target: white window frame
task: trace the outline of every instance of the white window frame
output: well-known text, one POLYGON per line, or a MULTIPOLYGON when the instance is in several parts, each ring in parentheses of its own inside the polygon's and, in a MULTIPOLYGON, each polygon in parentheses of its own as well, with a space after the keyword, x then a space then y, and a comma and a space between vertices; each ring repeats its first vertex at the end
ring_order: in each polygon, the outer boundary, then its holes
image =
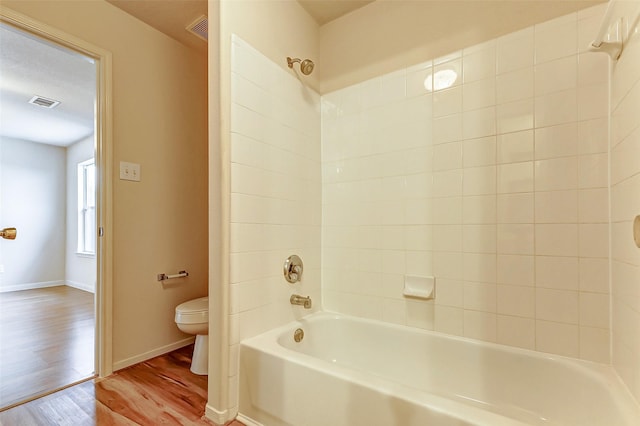
POLYGON ((96 242, 97 236, 95 199, 96 201, 95 184, 96 180, 95 173, 95 158, 78 163, 77 170, 78 192, 78 230, 77 255, 85 257, 95 257, 96 253, 96 242), (88 182, 87 175, 93 169, 94 176, 93 181, 94 185, 93 192, 93 196, 89 197, 89 191, 87 185, 88 182), (93 205, 89 204, 89 200, 93 200, 93 205), (91 242, 90 235, 94 236, 91 242))

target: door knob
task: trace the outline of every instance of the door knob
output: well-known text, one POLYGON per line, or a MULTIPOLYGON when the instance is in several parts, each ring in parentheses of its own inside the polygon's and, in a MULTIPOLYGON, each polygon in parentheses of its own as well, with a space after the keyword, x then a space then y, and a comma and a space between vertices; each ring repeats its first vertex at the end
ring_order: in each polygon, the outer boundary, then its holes
POLYGON ((17 232, 16 228, 5 228, 1 230, 0 231, 0 237, 4 238, 5 239, 9 239, 13 240, 17 237, 17 232))

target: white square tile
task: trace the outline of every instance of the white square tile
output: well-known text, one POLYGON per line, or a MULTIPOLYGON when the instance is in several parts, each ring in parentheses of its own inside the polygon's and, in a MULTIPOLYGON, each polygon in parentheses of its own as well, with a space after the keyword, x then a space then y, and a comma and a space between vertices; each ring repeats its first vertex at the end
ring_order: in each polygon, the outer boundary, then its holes
POLYGON ((585 155, 579 157, 579 182, 579 188, 603 188, 608 186, 608 157, 606 153, 599 154, 585 155))
POLYGON ((464 168, 463 187, 463 195, 468 196, 490 194, 495 194, 496 190, 496 166, 487 166, 483 167, 464 168))
POLYGON ((460 252, 462 249, 462 225, 433 225, 433 250, 438 251, 460 252))
POLYGON ((607 259, 587 258, 581 258, 579 262, 579 284, 580 291, 603 293, 608 294, 609 292, 609 262, 607 259))
POLYGON ((576 189, 578 186, 578 160, 575 156, 557 159, 541 160, 535 162, 535 191, 541 191, 561 190, 576 189))
POLYGON ((465 82, 463 85, 463 110, 468 111, 488 107, 496 104, 496 97, 495 77, 471 82, 465 82))
POLYGON ((640 168, 640 139, 640 128, 638 128, 630 134, 630 135, 613 147, 611 154, 610 161, 613 166, 611 169, 611 180, 612 184, 616 184, 633 176, 637 173, 640 168))
POLYGON ((534 225, 530 224, 498 224, 498 231, 497 246, 499 254, 526 255, 530 255, 534 253, 534 225))
POLYGON ((504 284, 526 286, 533 286, 535 283, 535 277, 534 256, 510 255, 497 255, 497 283, 504 284))
POLYGON ((579 328, 577 325, 537 320, 536 323, 536 350, 543 352, 552 353, 572 357, 579 357, 579 328))
POLYGON ((401 300, 389 299, 384 299, 382 309, 382 319, 383 321, 395 324, 406 325, 407 321, 406 314, 406 302, 401 300))
POLYGON ((464 280, 467 281, 489 283, 495 283, 496 279, 496 254, 463 253, 463 258, 464 280))
POLYGON ((464 310, 461 308, 436 305, 435 308, 435 325, 434 329, 437 331, 449 334, 462 336, 464 331, 464 310))
POLYGON ((433 224, 451 224, 462 223, 462 197, 444 197, 433 199, 433 224))
POLYGON ((411 275, 426 276, 430 274, 433 269, 433 260, 431 251, 408 251, 405 253, 406 269, 406 274, 411 275))
POLYGON ((534 171, 533 162, 529 161, 528 162, 505 164, 498 165, 498 184, 497 189, 498 193, 506 193, 529 192, 533 191, 534 187, 534 171))
POLYGON ((606 222, 599 224, 579 224, 579 253, 581 257, 594 257, 607 258, 609 255, 609 226, 606 222))
POLYGON ((574 156, 578 154, 578 147, 581 142, 578 138, 578 124, 575 122, 549 127, 539 128, 535 130, 535 159, 549 159, 570 156, 574 156))
POLYGON ((463 55, 464 81, 465 84, 471 82, 488 78, 495 76, 496 70, 496 49, 495 44, 491 43, 484 45, 475 52, 469 54, 465 51, 463 55))
POLYGON ((433 223, 433 208, 431 200, 426 198, 421 199, 413 199, 405 201, 404 212, 404 223, 408 225, 415 224, 426 224, 433 223))
POLYGON ((406 301, 407 319, 407 326, 416 327, 428 330, 433 330, 434 326, 434 307, 432 303, 427 303, 420 301, 406 301))
POLYGON ((536 255, 557 256, 578 256, 578 225, 572 224, 536 224, 535 229, 536 255))
POLYGON ((462 253, 456 252, 449 252, 433 251, 433 267, 434 275, 439 279, 444 278, 454 280, 463 280, 463 272, 461 265, 463 261, 462 257, 462 253))
POLYGON ((497 313, 499 314, 530 318, 535 318, 535 291, 534 287, 506 285, 497 285, 497 313))
POLYGON ((496 134, 496 112, 495 107, 486 108, 464 112, 462 120, 463 128, 462 134, 464 139, 473 139, 496 134))
POLYGON ((463 223, 468 224, 496 223, 496 195, 481 195, 479 196, 465 196, 463 199, 463 223))
POLYGON ((463 172, 462 169, 452 170, 440 172, 433 172, 433 197, 449 197, 462 195, 463 181, 463 172))
POLYGON ((503 194, 498 195, 497 202, 497 207, 498 223, 534 223, 534 193, 529 193, 503 194))
POLYGON ((496 225, 464 225, 462 229, 463 231, 463 244, 462 248, 464 252, 475 253, 496 253, 496 236, 497 234, 496 225))
POLYGON ((490 312, 496 312, 496 284, 476 283, 466 282, 464 285, 464 308, 477 311, 490 312))
POLYGON ((605 329, 609 329, 609 296, 605 294, 591 293, 587 293, 581 292, 579 296, 580 310, 580 326, 596 327, 605 329))
POLYGON ((599 83, 601 84, 579 87, 577 94, 578 116, 578 120, 582 121, 607 117, 609 112, 608 101, 609 98, 608 83, 599 83))
POLYGON ((541 288, 545 288, 565 290, 578 290, 579 286, 579 259, 575 257, 545 256, 536 256, 535 268, 536 272, 536 287, 541 288))
POLYGON ((578 86, 586 86, 604 83, 608 83, 609 61, 607 55, 592 55, 591 52, 580 53, 578 57, 578 86))
POLYGON ((496 340, 497 327, 496 322, 496 316, 494 313, 490 313, 468 310, 464 310, 464 336, 470 338, 486 341, 495 342, 496 340))
POLYGON ((576 89, 571 89, 552 93, 535 98, 535 128, 544 127, 576 121, 578 116, 577 109, 577 93, 576 89))
POLYGON ((575 88, 577 85, 577 57, 573 55, 536 65, 535 70, 535 96, 541 96, 561 91, 575 88))
POLYGON ((565 191, 535 192, 535 219, 536 223, 578 223, 578 190, 563 190, 565 191))
POLYGON ((496 76, 496 100, 498 104, 506 103, 516 101, 532 98, 534 95, 534 72, 532 67, 529 67, 513 71, 496 76))
POLYGON ((499 164, 520 162, 532 160, 534 157, 534 130, 526 130, 517 132, 499 135, 497 138, 497 159, 499 164))
POLYGON ((425 251, 433 249, 433 225, 404 225, 405 233, 405 246, 406 250, 412 250, 425 251))
MULTIPOLYGON (((437 297, 435 301, 436 305, 450 306, 455 307, 463 307, 464 299, 464 285, 462 281, 451 280, 447 279, 438 279, 437 286, 437 297)), ((436 319, 437 317, 437 311, 436 313, 436 319)))
POLYGON ((433 94, 433 117, 441 117, 462 112, 462 92, 463 94, 462 86, 458 86, 449 89, 438 91, 433 94))
POLYGON ((462 168, 462 142, 458 141, 436 145, 433 149, 433 171, 441 171, 462 168))
POLYGON ((464 167, 473 167, 495 165, 496 163, 496 146, 497 144, 495 135, 483 138, 466 140, 463 145, 463 163, 464 167))
POLYGON ((499 74, 523 68, 530 67, 534 64, 534 31, 532 26, 523 30, 512 33, 497 39, 497 53, 496 57, 497 73, 499 74))
POLYGON ((610 361, 610 335, 609 330, 605 329, 588 327, 580 327, 580 358, 583 359, 609 365, 610 361))
POLYGON ((577 33, 576 14, 571 14, 535 26, 535 56, 536 64, 543 63, 555 59, 577 54, 577 33))
POLYGON ((433 143, 436 144, 445 143, 460 140, 462 139, 462 114, 456 114, 433 119, 433 143))
POLYGON ((501 134, 521 131, 533 128, 534 120, 534 103, 533 99, 527 99, 521 101, 511 102, 499 105, 497 108, 497 123, 498 133, 501 134))
POLYGON ((536 291, 536 319, 572 324, 579 324, 579 299, 577 291, 556 290, 539 288, 536 291))
POLYGON ((535 320, 528 318, 523 318, 501 315, 497 315, 497 343, 528 349, 535 349, 535 320))

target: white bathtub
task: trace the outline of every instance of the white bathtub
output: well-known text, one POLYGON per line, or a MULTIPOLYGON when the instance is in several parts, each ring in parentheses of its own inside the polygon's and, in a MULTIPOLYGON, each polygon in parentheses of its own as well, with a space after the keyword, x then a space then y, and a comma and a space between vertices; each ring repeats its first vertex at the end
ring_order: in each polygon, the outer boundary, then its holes
POLYGON ((640 425, 640 408, 610 367, 582 361, 378 322, 323 312, 319 312, 285 326, 241 342, 240 355, 240 419, 248 424, 308 426, 345 426, 506 425, 640 425), (293 335, 297 328, 304 330, 304 339, 299 343, 294 342, 293 335))

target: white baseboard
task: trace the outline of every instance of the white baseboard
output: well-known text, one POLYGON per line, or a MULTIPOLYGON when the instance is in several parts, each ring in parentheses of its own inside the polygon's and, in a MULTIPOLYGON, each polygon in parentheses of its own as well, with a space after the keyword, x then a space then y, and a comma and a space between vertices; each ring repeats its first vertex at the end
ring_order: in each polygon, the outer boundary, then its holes
POLYGON ((239 413, 236 418, 238 420, 243 423, 247 426, 264 426, 264 425, 250 418, 239 413))
POLYGON ((195 335, 190 337, 158 348, 157 348, 139 355, 115 362, 113 365, 113 372, 130 366, 170 352, 188 345, 194 343, 195 339, 195 335))
POLYGON ((0 293, 16 291, 35 289, 44 288, 50 287, 61 286, 65 285, 65 281, 61 280, 51 281, 32 283, 28 283, 20 284, 5 286, 0 287, 0 293))
POLYGON ((95 293, 95 285, 87 284, 74 281, 66 280, 65 282, 67 286, 74 288, 92 293, 95 293))
POLYGON ((230 412, 227 410, 220 411, 215 408, 207 403, 205 409, 205 418, 213 422, 217 425, 223 425, 227 423, 230 419, 228 417, 230 412))

